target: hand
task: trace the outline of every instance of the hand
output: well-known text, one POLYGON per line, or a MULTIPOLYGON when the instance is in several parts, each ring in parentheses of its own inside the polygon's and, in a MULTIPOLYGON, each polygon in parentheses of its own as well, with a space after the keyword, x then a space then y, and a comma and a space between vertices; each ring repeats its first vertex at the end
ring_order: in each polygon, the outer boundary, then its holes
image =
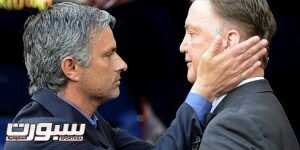
POLYGON ((197 71, 197 78, 191 90, 206 97, 212 102, 216 96, 217 97, 233 89, 243 80, 250 77, 255 70, 261 65, 260 59, 267 53, 266 47, 268 43, 266 39, 260 40, 258 36, 255 36, 247 40, 225 50, 220 36, 217 36, 213 43, 211 45, 209 49, 203 54, 199 60, 197 71))

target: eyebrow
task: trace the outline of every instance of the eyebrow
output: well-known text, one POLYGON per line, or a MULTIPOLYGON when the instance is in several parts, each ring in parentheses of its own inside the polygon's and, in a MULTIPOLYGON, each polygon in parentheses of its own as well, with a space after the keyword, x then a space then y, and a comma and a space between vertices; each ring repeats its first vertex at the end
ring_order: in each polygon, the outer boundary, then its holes
POLYGON ((194 26, 189 24, 185 24, 185 26, 184 26, 187 31, 189 29, 198 31, 199 29, 198 28, 194 26))
POLYGON ((103 53, 104 55, 112 53, 117 51, 117 47, 113 47, 115 48, 112 48, 108 50, 103 53))

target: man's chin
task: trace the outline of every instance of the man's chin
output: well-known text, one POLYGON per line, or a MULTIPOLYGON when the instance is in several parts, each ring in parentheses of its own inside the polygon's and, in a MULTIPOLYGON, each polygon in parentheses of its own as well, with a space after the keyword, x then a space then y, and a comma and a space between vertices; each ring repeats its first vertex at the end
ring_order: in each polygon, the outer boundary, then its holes
POLYGON ((114 89, 113 93, 111 95, 111 99, 115 99, 115 98, 119 97, 120 93, 120 90, 118 86, 116 89, 114 89))

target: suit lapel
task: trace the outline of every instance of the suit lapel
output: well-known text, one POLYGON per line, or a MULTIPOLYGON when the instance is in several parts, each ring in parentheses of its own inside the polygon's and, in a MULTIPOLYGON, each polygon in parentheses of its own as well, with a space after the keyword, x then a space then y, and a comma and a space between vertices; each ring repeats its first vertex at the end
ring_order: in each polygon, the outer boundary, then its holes
MULTIPOLYGON (((109 143, 104 135, 103 136, 104 132, 100 130, 95 128, 81 113, 63 100, 58 97, 54 92, 47 89, 42 89, 32 95, 32 99, 37 102, 41 105, 55 117, 65 120, 68 122, 72 123, 76 122, 77 123, 84 123, 86 124, 86 128, 85 135, 88 140, 89 141, 96 145, 102 145, 102 147, 108 147, 109 143)), ((96 116, 99 117, 101 116, 96 116)))
POLYGON ((216 116, 216 114, 212 112, 211 112, 207 114, 205 120, 204 126, 206 127, 211 120, 216 116))
POLYGON ((236 88, 229 92, 226 97, 222 100, 212 113, 208 113, 206 117, 205 126, 207 126, 210 121, 219 113, 224 109, 224 108, 229 107, 230 104, 235 103, 237 103, 234 101, 239 101, 245 94, 258 93, 268 92, 272 92, 272 89, 269 84, 267 80, 263 79, 265 80, 259 80, 247 83, 236 88))
POLYGON ((110 144, 109 143, 107 140, 108 139, 104 136, 104 132, 95 127, 91 125, 87 125, 86 132, 86 138, 91 142, 96 145, 100 145, 104 148, 107 149, 110 144))

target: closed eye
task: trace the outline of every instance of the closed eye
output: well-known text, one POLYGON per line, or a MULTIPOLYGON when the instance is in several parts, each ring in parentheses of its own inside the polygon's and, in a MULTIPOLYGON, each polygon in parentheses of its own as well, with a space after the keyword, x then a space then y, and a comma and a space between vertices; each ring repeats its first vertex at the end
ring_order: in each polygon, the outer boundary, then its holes
POLYGON ((109 57, 113 55, 116 51, 118 49, 114 48, 113 49, 105 53, 104 56, 109 57))

